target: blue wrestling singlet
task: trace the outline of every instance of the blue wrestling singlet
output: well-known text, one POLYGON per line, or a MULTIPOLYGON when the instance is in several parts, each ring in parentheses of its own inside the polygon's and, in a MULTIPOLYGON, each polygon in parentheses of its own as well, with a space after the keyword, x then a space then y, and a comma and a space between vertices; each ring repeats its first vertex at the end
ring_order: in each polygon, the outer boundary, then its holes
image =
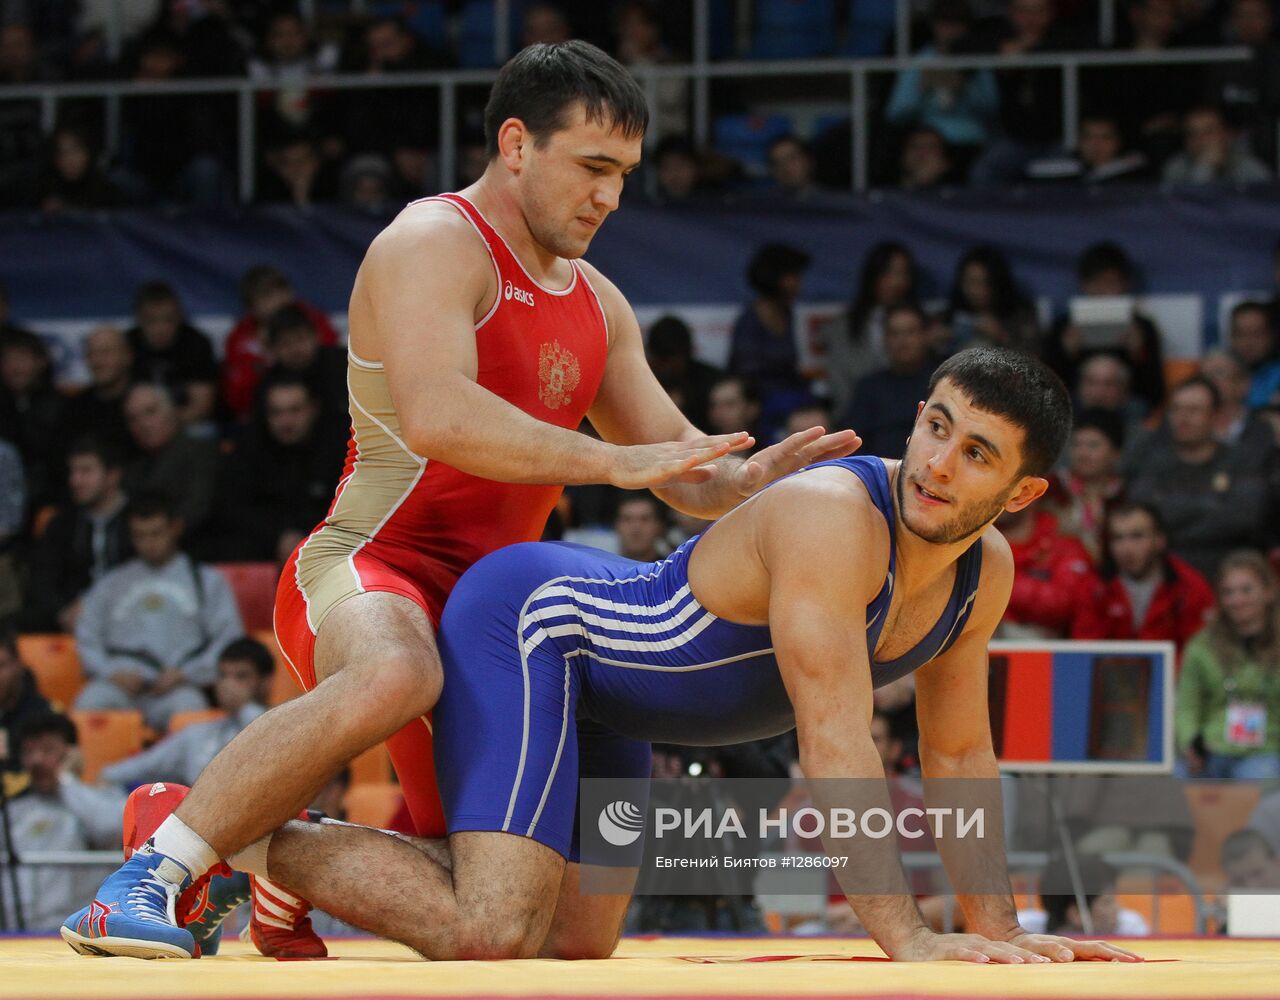
MULTIPOLYGON (((735 624, 707 612, 691 592, 686 569, 699 535, 659 562, 641 563, 595 549, 564 543, 525 543, 487 555, 463 575, 445 606, 438 639, 445 668, 443 694, 433 714, 437 773, 449 830, 503 831, 529 836, 571 859, 576 859, 576 808, 578 778, 646 778, 650 769, 650 741, 690 745, 726 745, 777 735, 795 728, 794 715, 774 657, 769 627, 735 624)), ((810 467, 839 466, 858 477, 885 518, 891 539, 889 570, 881 590, 867 608, 867 645, 874 686, 880 687, 914 670, 946 650, 965 627, 978 588, 982 545, 977 540, 959 560, 951 598, 937 624, 911 651, 892 661, 876 662, 873 656, 892 596, 895 569, 894 512, 887 470, 879 458, 855 456, 810 467)))

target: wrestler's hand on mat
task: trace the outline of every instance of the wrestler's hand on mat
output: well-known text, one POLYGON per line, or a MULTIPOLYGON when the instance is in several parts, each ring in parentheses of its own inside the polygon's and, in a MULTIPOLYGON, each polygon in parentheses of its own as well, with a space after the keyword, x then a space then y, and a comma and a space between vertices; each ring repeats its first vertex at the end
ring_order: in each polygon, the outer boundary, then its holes
POLYGON ((1134 953, 1100 940, 1079 940, 1053 935, 1018 932, 1006 939, 1008 943, 1058 962, 1083 961, 1098 961, 1141 962, 1144 958, 1134 953))
POLYGON ((740 495, 749 496, 771 482, 799 470, 812 463, 845 457, 856 451, 863 444, 861 439, 852 429, 827 434, 822 427, 813 427, 796 433, 753 456, 736 469, 734 485, 740 495))
POLYGON ((939 934, 926 927, 921 927, 914 932, 904 945, 895 948, 891 957, 895 961, 960 961, 997 964, 1025 964, 1050 962, 1049 958, 1009 942, 994 940, 978 934, 953 933, 939 934))
POLYGON ((713 478, 718 470, 712 463, 725 455, 749 449, 754 445, 754 438, 745 432, 734 434, 707 436, 688 441, 614 447, 611 455, 610 484, 623 489, 657 488, 682 483, 703 483, 713 478))

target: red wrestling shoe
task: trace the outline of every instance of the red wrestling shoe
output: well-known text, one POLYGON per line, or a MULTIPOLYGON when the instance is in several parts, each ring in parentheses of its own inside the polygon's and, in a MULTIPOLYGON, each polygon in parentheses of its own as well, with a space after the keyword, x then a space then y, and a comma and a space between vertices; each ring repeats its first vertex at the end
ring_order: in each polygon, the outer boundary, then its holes
POLYGON ((309 916, 311 904, 271 881, 251 875, 252 914, 247 930, 248 938, 262 955, 283 959, 318 959, 328 957, 327 947, 313 929, 309 916))

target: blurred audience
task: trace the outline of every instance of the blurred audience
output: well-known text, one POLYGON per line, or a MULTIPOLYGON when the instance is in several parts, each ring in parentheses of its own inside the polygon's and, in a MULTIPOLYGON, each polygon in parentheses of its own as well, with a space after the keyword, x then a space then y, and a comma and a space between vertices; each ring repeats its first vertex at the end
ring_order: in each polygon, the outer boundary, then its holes
MULTIPOLYGON (((1080 366, 1088 358, 1099 353, 1113 353, 1129 367, 1131 374, 1131 391, 1150 409, 1159 408, 1164 398, 1163 353, 1160 330, 1152 320, 1134 308, 1126 327, 1118 331, 1109 327, 1088 338, 1081 325, 1068 316, 1059 319, 1043 346, 1042 357, 1059 375, 1070 389, 1078 389, 1080 366)), ((1136 282, 1136 268, 1128 253, 1115 242, 1105 241, 1088 245, 1077 262, 1078 295, 1083 298, 1111 298, 1133 296, 1136 282)))
POLYGON ((941 134, 933 128, 920 126, 913 129, 904 136, 899 156, 897 186, 905 191, 927 191, 956 183, 958 179, 952 152, 941 134))
POLYGON ((217 660, 213 705, 224 716, 188 725, 139 753, 106 766, 101 773, 102 780, 125 788, 156 781, 193 785, 207 764, 247 725, 266 711, 275 663, 269 650, 254 638, 240 638, 222 648, 217 660))
POLYGON ((901 458, 914 424, 919 402, 927 399, 929 383, 937 360, 931 351, 924 311, 914 304, 902 303, 887 308, 884 318, 884 349, 888 365, 859 378, 854 388, 852 402, 838 422, 856 430, 863 440, 861 451, 866 454, 890 458, 901 458))
POLYGON ((1280 778, 1280 732, 1270 719, 1280 696, 1280 623, 1274 570, 1260 553, 1241 549, 1224 558, 1217 579, 1218 617, 1188 643, 1184 652, 1175 703, 1176 738, 1179 755, 1175 770, 1182 777, 1224 780, 1262 780, 1280 778))
POLYGON ((614 523, 618 553, 627 558, 645 562, 657 561, 669 554, 665 544, 668 522, 666 506, 649 492, 625 494, 619 501, 614 523))
POLYGON ((17 773, 23 769, 17 732, 25 720, 50 712, 50 703, 39 691, 35 676, 19 657, 15 633, 7 629, 0 629, 0 781, 5 780, 6 773, 17 773))
POLYGON ((1129 498, 1156 508, 1167 528, 1170 548, 1208 578, 1214 576, 1223 557, 1234 548, 1254 544, 1261 538, 1268 507, 1268 479, 1274 460, 1273 448, 1262 456, 1220 443, 1215 437, 1214 424, 1221 402, 1215 385, 1199 375, 1181 384, 1170 394, 1167 435, 1155 437, 1145 445, 1130 481, 1129 498))
POLYGON ((1033 353, 1039 348, 1038 322, 1034 305, 1018 287, 1007 257, 995 246, 983 245, 974 248, 964 255, 957 267, 947 306, 941 318, 949 333, 947 346, 948 352, 980 344, 1014 348, 1033 353))
POLYGON ((138 709, 151 728, 164 732, 173 713, 205 709, 209 706, 203 689, 214 683, 218 653, 244 632, 236 602, 223 576, 210 566, 200 564, 180 549, 184 525, 173 504, 161 494, 134 497, 128 512, 129 533, 136 557, 105 574, 85 593, 75 634, 81 662, 89 681, 76 700, 76 709, 138 709))
POLYGON ((345 438, 328 432, 321 419, 321 407, 308 381, 295 374, 284 374, 266 383, 261 424, 250 429, 233 453, 226 457, 218 480, 218 557, 225 560, 272 560, 283 564, 299 541, 323 519, 333 498, 334 488, 342 472, 346 449, 345 438))
POLYGON ((260 264, 247 269, 240 280, 239 293, 245 312, 229 333, 225 344, 220 383, 223 403, 235 418, 243 420, 250 414, 258 382, 269 361, 265 332, 266 326, 274 314, 285 306, 293 305, 303 312, 319 335, 320 343, 325 346, 338 344, 337 334, 326 315, 320 310, 298 297, 288 277, 272 265, 260 264))
POLYGON ((178 403, 180 420, 186 424, 197 424, 212 418, 215 403, 217 368, 210 338, 187 321, 182 303, 173 287, 164 281, 151 281, 142 285, 134 295, 134 325, 126 332, 133 358, 133 377, 137 382, 158 384, 168 388, 178 403))
POLYGON ((1060 639, 1070 637, 1076 617, 1097 586, 1097 580, 1087 552, 1079 540, 1060 531, 1055 517, 1049 510, 1035 505, 1016 512, 1004 511, 995 524, 1008 542, 1013 554, 1015 578, 1007 608, 997 633, 1001 638, 1060 639))
POLYGON ((692 332, 687 324, 675 315, 665 315, 656 320, 648 332, 646 352, 651 369, 691 423, 700 428, 707 425, 709 400, 711 387, 721 372, 713 366, 695 359, 692 332))
POLYGON ((1183 120, 1184 150, 1169 160, 1162 171, 1165 182, 1187 184, 1230 183, 1238 184, 1265 183, 1273 178, 1273 172, 1243 146, 1220 108, 1210 105, 1203 105, 1188 111, 1183 120))
POLYGON ((794 325, 794 306, 800 293, 804 274, 811 262, 810 254, 785 244, 769 243, 759 248, 750 260, 746 273, 747 283, 755 293, 755 298, 738 317, 732 328, 730 352, 727 368, 730 373, 754 380, 759 388, 762 405, 761 417, 766 431, 780 424, 786 414, 807 392, 807 383, 800 373, 794 325))
POLYGON ((132 382, 134 358, 127 335, 116 326, 98 325, 84 339, 84 358, 91 382, 65 402, 62 430, 71 441, 89 434, 110 439, 126 447, 128 443, 128 427, 124 412, 124 398, 132 382))
POLYGON ((885 241, 873 245, 864 257, 851 304, 839 317, 824 328, 823 333, 826 350, 827 380, 834 412, 842 413, 852 404, 854 386, 860 377, 883 366, 887 361, 884 350, 884 316, 888 307, 915 300, 917 287, 916 266, 910 251, 900 243, 885 241))
POLYGON ((90 586, 133 554, 125 513, 128 498, 123 490, 124 456, 118 445, 109 439, 84 438, 72 445, 68 452, 68 478, 70 503, 58 510, 48 524, 32 554, 30 565, 30 591, 21 620, 24 630, 38 632, 73 632, 79 617, 82 597, 90 586))
MULTIPOLYGON (((27 788, 8 803, 7 822, 0 826, 0 841, 11 834, 14 853, 20 855, 46 851, 84 851, 90 849, 120 849, 124 795, 115 788, 85 784, 78 775, 81 764, 76 727, 65 715, 48 712, 27 718, 16 731, 16 749, 29 780, 27 788)), ((24 922, 29 929, 57 928, 64 916, 102 876, 100 870, 54 865, 19 865, 15 874, 24 922)), ((17 927, 9 883, 0 899, 6 905, 6 926, 17 927)))
MULTIPOLYGON (((995 76, 990 70, 961 70, 911 69, 897 73, 885 112, 886 121, 901 128, 926 127, 951 146, 968 150, 970 158, 986 144, 993 134, 1000 110, 1000 95, 995 76)), ((928 17, 931 41, 917 51, 917 58, 953 55, 972 26, 972 12, 968 0, 934 0, 929 6, 928 17)))
POLYGON ((1120 471, 1124 442, 1124 425, 1117 413, 1103 409, 1085 409, 1075 414, 1067 449, 1065 474, 1053 478, 1051 488, 1044 501, 1054 512, 1062 532, 1079 539, 1095 565, 1101 562, 1104 550, 1105 517, 1108 507, 1122 495, 1125 485, 1120 471))
POLYGON ((1215 607, 1214 591, 1205 578, 1182 559, 1168 552, 1168 538, 1159 514, 1154 508, 1136 503, 1121 503, 1111 509, 1106 516, 1107 554, 1101 568, 1102 579, 1096 593, 1083 602, 1072 626, 1072 638, 1096 640, 1172 640, 1180 655, 1187 642, 1205 626, 1215 607))
POLYGON ((148 492, 162 492, 173 500, 178 514, 190 536, 197 536, 211 518, 219 449, 216 441, 191 434, 181 423, 179 412, 171 391, 163 385, 142 383, 134 386, 127 394, 124 408, 136 457, 126 466, 125 489, 132 497, 148 492))

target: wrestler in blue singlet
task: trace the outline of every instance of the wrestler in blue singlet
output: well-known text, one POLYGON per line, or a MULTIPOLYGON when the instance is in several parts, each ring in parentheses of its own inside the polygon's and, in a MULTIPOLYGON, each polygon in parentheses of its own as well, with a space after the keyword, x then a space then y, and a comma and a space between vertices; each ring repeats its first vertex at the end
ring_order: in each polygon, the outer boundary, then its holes
MULTIPOLYGON (((460 579, 445 608, 438 639, 445 668, 444 692, 434 712, 437 775, 450 830, 504 831, 529 836, 574 861, 577 857, 575 815, 579 777, 647 778, 651 741, 690 745, 725 745, 774 736, 795 728, 794 715, 774 656, 769 628, 726 621, 706 611, 691 592, 687 569, 698 535, 660 562, 642 563, 594 549, 566 543, 530 543, 507 547, 480 560, 460 579)), ((874 653, 892 596, 895 564, 894 511, 887 469, 880 458, 855 456, 824 463, 856 474, 886 520, 890 538, 889 575, 867 610, 867 649, 876 688, 918 668, 949 648, 966 623, 979 585, 982 545, 978 539, 959 560, 953 592, 940 620, 911 651, 890 662, 875 661, 874 653)))

